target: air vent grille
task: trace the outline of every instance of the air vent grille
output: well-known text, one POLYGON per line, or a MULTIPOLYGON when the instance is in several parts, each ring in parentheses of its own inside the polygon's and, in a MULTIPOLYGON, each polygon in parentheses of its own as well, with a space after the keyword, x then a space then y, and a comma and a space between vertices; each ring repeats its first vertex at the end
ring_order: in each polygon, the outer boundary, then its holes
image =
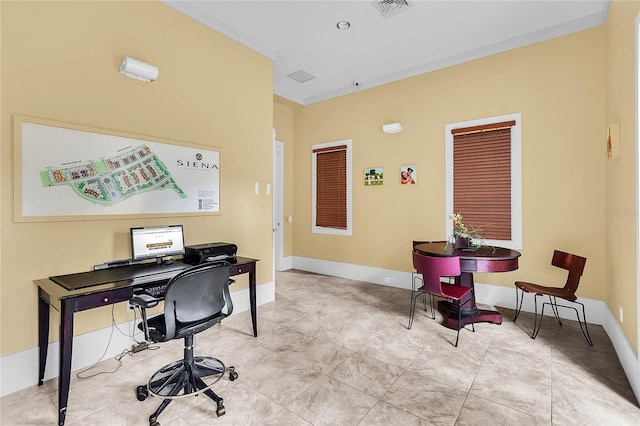
POLYGON ((412 5, 409 1, 405 0, 377 0, 372 2, 372 3, 381 14, 383 17, 387 18, 395 15, 399 13, 412 7, 412 5))
POLYGON ((315 78, 315 76, 303 70, 300 70, 295 72, 287 75, 289 77, 298 82, 301 83, 311 80, 315 78))

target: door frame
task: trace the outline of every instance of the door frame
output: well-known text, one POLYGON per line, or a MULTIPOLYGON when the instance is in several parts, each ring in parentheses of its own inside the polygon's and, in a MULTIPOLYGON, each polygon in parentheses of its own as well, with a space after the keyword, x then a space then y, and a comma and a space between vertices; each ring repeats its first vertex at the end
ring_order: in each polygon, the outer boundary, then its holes
POLYGON ((273 229, 273 259, 274 271, 281 271, 285 269, 284 264, 284 197, 284 143, 279 141, 275 140, 275 132, 274 130, 273 149, 273 175, 272 179, 273 183, 272 203, 273 209, 273 219, 272 223, 273 229))

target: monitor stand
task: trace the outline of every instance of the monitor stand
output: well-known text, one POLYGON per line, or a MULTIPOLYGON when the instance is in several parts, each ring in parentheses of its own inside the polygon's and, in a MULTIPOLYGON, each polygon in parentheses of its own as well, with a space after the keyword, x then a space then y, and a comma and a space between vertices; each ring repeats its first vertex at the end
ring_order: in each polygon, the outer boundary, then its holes
POLYGON ((170 259, 164 259, 164 261, 162 257, 157 257, 155 258, 156 262, 155 261, 156 266, 162 266, 169 265, 174 263, 174 261, 170 259))

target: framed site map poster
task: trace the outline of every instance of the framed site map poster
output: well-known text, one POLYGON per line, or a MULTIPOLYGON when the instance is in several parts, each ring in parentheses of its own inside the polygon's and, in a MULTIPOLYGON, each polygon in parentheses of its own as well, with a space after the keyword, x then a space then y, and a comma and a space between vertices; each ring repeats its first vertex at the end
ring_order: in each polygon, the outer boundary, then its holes
POLYGON ((111 218, 115 215, 131 215, 135 216, 164 215, 171 216, 220 212, 219 180, 220 158, 218 150, 171 141, 20 116, 14 116, 15 221, 80 220, 84 219, 111 218))

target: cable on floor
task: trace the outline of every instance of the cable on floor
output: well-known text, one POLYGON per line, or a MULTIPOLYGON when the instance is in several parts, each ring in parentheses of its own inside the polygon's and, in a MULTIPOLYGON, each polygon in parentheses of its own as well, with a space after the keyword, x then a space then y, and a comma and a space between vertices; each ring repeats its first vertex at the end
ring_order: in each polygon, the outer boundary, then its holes
POLYGON ((112 326, 107 344, 103 353, 97 361, 92 365, 82 369, 76 373, 76 377, 80 379, 85 379, 97 376, 97 375, 116 372, 120 368, 122 364, 121 360, 124 355, 128 350, 126 349, 119 355, 114 358, 118 361, 118 366, 112 371, 103 371, 87 375, 82 375, 87 371, 96 367, 102 361, 105 356, 107 352, 113 337, 114 329, 118 327, 115 322, 114 313, 114 309, 115 305, 111 305, 112 326))

